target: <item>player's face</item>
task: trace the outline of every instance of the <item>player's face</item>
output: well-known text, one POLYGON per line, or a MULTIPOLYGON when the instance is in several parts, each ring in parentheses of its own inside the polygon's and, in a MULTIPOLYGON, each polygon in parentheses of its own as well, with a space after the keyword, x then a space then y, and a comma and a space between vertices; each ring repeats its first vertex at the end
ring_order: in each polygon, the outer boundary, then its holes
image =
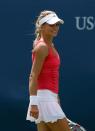
POLYGON ((42 30, 43 30, 43 34, 44 33, 47 35, 54 37, 58 34, 60 23, 56 23, 51 25, 46 23, 45 23, 42 30))

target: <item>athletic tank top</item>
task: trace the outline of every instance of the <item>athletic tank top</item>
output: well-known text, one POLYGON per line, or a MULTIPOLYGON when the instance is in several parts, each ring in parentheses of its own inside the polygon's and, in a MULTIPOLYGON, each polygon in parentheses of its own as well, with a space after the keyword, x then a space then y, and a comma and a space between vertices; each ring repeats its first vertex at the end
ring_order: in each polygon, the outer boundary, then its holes
MULTIPOLYGON (((38 86, 37 88, 41 90, 43 89, 47 89, 53 92, 58 94, 59 88, 59 73, 60 59, 58 52, 56 52, 56 54, 53 53, 52 48, 49 48, 48 53, 48 55, 45 59, 40 73, 38 77, 38 86)), ((32 62, 34 61, 35 57, 35 53, 36 52, 32 53, 32 62)), ((39 41, 35 44, 37 45, 41 43, 41 41, 39 41)))

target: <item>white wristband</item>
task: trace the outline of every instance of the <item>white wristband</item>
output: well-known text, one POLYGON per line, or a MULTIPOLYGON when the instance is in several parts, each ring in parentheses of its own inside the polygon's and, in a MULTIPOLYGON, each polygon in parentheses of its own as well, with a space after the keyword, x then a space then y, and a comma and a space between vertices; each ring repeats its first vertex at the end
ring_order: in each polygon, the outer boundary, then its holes
POLYGON ((37 96, 33 95, 31 96, 30 97, 30 105, 38 105, 38 101, 37 96))

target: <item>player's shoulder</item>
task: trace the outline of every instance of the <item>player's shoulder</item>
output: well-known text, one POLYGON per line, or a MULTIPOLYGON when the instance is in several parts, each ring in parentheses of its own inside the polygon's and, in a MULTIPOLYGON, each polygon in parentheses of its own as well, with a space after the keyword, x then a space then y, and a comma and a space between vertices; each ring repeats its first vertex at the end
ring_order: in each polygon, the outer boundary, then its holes
POLYGON ((45 42, 41 41, 42 42, 37 43, 34 48, 33 51, 39 54, 44 55, 48 55, 48 47, 45 42))

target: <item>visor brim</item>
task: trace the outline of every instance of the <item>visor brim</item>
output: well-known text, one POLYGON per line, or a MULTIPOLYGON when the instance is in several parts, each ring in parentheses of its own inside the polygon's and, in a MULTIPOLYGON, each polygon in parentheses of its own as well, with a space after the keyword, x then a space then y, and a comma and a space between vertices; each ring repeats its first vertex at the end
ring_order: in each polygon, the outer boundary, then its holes
POLYGON ((52 17, 51 19, 46 22, 46 23, 51 25, 59 22, 60 24, 64 24, 64 21, 63 20, 58 18, 59 17, 52 17))

